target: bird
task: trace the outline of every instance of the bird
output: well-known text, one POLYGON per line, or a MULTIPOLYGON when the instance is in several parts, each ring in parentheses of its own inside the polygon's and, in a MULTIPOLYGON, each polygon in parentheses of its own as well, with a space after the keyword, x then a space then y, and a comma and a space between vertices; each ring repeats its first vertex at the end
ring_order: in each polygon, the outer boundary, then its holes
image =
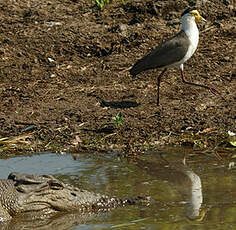
POLYGON ((157 78, 157 106, 161 105, 160 104, 159 93, 160 95, 160 86, 161 80, 164 74, 169 68, 178 67, 180 68, 181 77, 183 83, 191 85, 205 88, 209 90, 214 94, 218 93, 213 87, 208 86, 187 81, 184 76, 184 63, 193 55, 197 48, 199 40, 199 31, 197 25, 198 22, 202 21, 206 22, 206 20, 201 16, 196 7, 192 7, 186 9, 181 15, 182 27, 181 31, 175 35, 171 37, 159 45, 148 54, 136 62, 130 70, 130 75, 135 76, 142 72, 151 69, 164 68, 160 74, 157 78))

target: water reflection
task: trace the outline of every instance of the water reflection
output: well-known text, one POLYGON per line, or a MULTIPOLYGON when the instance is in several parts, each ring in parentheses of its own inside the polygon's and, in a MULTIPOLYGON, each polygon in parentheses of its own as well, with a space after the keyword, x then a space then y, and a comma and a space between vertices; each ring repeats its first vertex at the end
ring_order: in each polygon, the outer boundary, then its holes
POLYGON ((109 195, 114 195, 120 197, 134 197, 138 195, 143 194, 151 196, 154 201, 148 206, 131 206, 123 208, 119 208, 107 213, 100 215, 83 216, 74 214, 61 215, 49 220, 45 218, 42 220, 23 220, 15 217, 10 224, 0 224, 0 229, 43 229, 47 230, 56 229, 71 229, 76 230, 99 229, 121 229, 121 227, 129 230, 144 229, 153 230, 160 229, 164 230, 171 229, 228 229, 236 229, 236 203, 235 199, 236 195, 236 175, 235 170, 228 170, 228 165, 225 165, 213 157, 193 154, 183 162, 184 153, 178 150, 174 150, 166 154, 165 159, 161 158, 159 152, 144 155, 134 162, 129 162, 125 159, 121 160, 115 155, 86 154, 74 159, 69 155, 42 154, 29 157, 17 157, 5 160, 0 160, 0 172, 1 178, 6 178, 11 171, 15 171, 28 173, 51 174, 64 182, 89 190, 109 195), (203 207, 207 207, 207 213, 206 217, 203 207))
POLYGON ((145 170, 150 174, 154 176, 159 180, 167 181, 172 184, 179 192, 182 196, 187 205, 186 212, 187 217, 191 220, 197 220, 195 219, 201 220, 204 216, 205 212, 201 208, 203 201, 202 189, 202 185, 200 177, 191 169, 187 165, 185 160, 173 163, 170 163, 166 160, 162 161, 162 164, 155 162, 147 161, 140 159, 136 159, 137 166, 145 170))
POLYGON ((189 169, 186 167, 185 173, 188 177, 190 180, 189 192, 187 192, 186 197, 187 202, 188 200, 187 213, 188 218, 193 219, 191 220, 197 219, 201 220, 204 216, 204 211, 201 212, 201 207, 203 202, 202 189, 201 180, 199 176, 190 169, 189 169))
MULTIPOLYGON (((63 213, 63 214, 55 216, 54 217, 49 219, 45 217, 45 216, 39 219, 23 219, 15 218, 8 222, 1 222, 0 225, 0 229, 3 230, 20 230, 24 229, 33 230, 31 229, 40 230, 66 230, 70 229, 74 226, 83 226, 83 230, 97 229, 88 225, 85 224, 88 222, 95 219, 100 220, 98 219, 102 220, 106 216, 105 212, 98 215, 96 214, 85 214, 67 213, 63 213)), ((103 225, 101 224, 98 229, 103 229, 103 225)))

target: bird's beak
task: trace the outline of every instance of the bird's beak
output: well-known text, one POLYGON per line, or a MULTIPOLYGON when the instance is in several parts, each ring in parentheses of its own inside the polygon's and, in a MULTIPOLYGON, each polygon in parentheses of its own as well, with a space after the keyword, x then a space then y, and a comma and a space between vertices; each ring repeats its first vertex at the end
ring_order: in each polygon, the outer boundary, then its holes
POLYGON ((197 24, 199 21, 207 22, 206 21, 200 14, 195 18, 197 24))

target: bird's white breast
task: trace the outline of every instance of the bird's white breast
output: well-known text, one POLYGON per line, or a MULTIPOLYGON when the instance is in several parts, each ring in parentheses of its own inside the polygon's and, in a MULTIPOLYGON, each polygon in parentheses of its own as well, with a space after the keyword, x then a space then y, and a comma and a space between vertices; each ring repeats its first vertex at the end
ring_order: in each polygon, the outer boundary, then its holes
POLYGON ((186 15, 188 16, 182 16, 182 25, 183 29, 187 36, 190 42, 188 49, 184 57, 179 61, 169 66, 169 67, 173 67, 180 66, 181 69, 183 69, 183 63, 185 62, 193 55, 197 48, 199 39, 199 32, 194 17, 186 15))
POLYGON ((190 41, 190 45, 187 52, 182 61, 183 64, 186 61, 193 55, 197 48, 199 39, 199 32, 194 18, 192 17, 187 17, 182 19, 182 23, 183 29, 187 36, 190 41))

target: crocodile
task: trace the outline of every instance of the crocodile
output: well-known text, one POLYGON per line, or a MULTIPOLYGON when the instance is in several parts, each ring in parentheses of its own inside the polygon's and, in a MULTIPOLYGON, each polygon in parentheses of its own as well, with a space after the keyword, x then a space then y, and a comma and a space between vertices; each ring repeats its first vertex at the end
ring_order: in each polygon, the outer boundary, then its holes
POLYGON ((124 199, 113 196, 104 195, 85 190, 62 182, 51 175, 35 175, 19 173, 10 173, 7 179, 0 179, 0 221, 6 221, 18 216, 36 215, 40 215, 46 217, 61 213, 75 212, 83 214, 86 213, 96 213, 108 211, 116 207, 135 204, 141 200, 147 200, 147 197, 125 198, 124 199))

